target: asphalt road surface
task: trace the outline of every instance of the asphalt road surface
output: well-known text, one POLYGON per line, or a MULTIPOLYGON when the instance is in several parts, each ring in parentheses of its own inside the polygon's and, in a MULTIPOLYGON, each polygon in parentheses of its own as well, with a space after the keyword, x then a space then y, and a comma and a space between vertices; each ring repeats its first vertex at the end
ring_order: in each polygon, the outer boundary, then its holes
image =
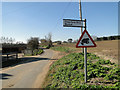
POLYGON ((44 72, 47 72, 44 69, 44 67, 50 63, 51 58, 55 55, 54 51, 47 49, 43 54, 38 56, 39 57, 34 57, 30 59, 30 60, 23 63, 15 66, 13 67, 8 68, 4 70, 3 68, 2 73, 0 73, 0 74, 2 77, 1 76, 0 80, 2 80, 2 88, 33 88, 36 81, 39 82, 41 82, 39 81, 41 80, 37 81, 37 77, 44 72))

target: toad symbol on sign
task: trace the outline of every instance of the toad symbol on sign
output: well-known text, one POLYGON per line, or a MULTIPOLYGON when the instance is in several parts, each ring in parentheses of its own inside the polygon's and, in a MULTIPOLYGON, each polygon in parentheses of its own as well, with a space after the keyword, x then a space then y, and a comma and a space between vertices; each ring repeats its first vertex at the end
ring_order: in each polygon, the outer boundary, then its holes
POLYGON ((89 42, 89 38, 84 38, 81 42, 82 45, 84 45, 84 43, 88 44, 89 42))

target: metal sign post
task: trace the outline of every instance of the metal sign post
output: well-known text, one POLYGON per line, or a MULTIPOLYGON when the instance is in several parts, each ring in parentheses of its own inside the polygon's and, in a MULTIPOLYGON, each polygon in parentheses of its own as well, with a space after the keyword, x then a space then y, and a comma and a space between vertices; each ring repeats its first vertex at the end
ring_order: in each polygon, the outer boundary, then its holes
MULTIPOLYGON (((85 83, 87 83, 87 48, 85 46, 84 51, 84 65, 85 71, 84 69, 85 77, 85 83)), ((86 29, 86 18, 85 20, 85 31, 86 29)))
POLYGON ((76 46, 76 48, 83 48, 84 50, 84 72, 85 74, 84 73, 85 77, 85 83, 87 83, 87 47, 96 47, 96 45, 92 38, 89 34, 86 29, 86 19, 84 20, 85 24, 85 29, 82 34, 76 46))
POLYGON ((85 71, 84 69, 85 77, 85 83, 87 83, 87 48, 84 48, 84 65, 85 71))

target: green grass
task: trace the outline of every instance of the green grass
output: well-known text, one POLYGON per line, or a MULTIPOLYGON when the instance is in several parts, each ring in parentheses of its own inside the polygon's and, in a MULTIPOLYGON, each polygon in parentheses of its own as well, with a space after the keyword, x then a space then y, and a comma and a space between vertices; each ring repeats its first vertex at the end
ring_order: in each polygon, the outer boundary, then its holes
POLYGON ((84 84, 84 54, 80 53, 72 53, 66 56, 65 56, 57 61, 50 67, 50 71, 48 77, 48 85, 47 83, 46 88, 75 88, 86 89, 90 88, 94 89, 96 88, 100 89, 111 88, 120 88, 119 86, 120 80, 119 75, 120 77, 120 69, 117 68, 117 65, 116 65, 108 60, 107 61, 102 59, 101 59, 95 55, 90 53, 87 54, 88 59, 87 64, 87 70, 88 68, 87 75, 88 83, 94 78, 103 78, 103 81, 95 81, 98 82, 103 82, 104 85, 90 85, 84 84), (109 66, 110 64, 110 67, 106 67, 102 65, 104 64, 109 66), (96 60, 97 61, 93 63, 94 60, 96 60), (105 83, 109 82, 109 85, 105 83), (103 62, 105 63, 100 63, 103 62))
POLYGON ((59 46, 61 47, 52 47, 51 49, 58 51, 69 53, 73 51, 76 51, 72 49, 67 47, 63 47, 59 46))
POLYGON ((35 49, 33 52, 34 55, 39 55, 43 53, 43 50, 41 49, 35 49))
MULTIPOLYGON (((41 49, 35 49, 33 52, 33 56, 42 54, 44 51, 41 49)), ((32 54, 27 54, 24 56, 32 56, 32 54)))
POLYGON ((40 47, 47 48, 45 49, 49 48, 49 45, 40 45, 40 47))

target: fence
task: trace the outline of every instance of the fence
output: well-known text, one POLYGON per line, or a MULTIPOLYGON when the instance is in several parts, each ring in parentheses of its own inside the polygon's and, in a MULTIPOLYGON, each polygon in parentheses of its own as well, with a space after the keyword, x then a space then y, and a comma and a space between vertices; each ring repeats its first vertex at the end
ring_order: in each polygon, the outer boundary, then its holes
POLYGON ((2 62, 12 59, 18 59, 18 53, 17 52, 14 52, 10 53, 3 53, 2 56, 2 62))

